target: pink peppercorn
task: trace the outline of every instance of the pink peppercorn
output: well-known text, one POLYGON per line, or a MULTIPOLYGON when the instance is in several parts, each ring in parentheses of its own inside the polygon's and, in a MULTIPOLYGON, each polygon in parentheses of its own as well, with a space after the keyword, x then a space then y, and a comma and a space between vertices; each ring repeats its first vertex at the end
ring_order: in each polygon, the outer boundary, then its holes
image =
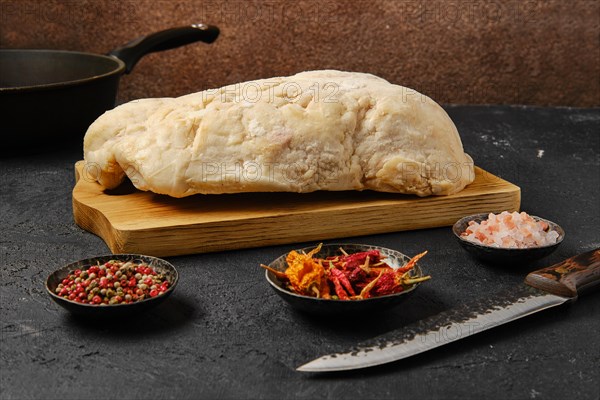
POLYGON ((169 288, 169 282, 150 267, 142 264, 132 266, 130 262, 111 261, 101 266, 95 265, 91 266, 86 270, 77 269, 64 278, 55 292, 62 297, 79 303, 96 305, 101 304, 126 304, 161 295, 169 288), (142 280, 142 275, 146 275, 146 278, 142 280))

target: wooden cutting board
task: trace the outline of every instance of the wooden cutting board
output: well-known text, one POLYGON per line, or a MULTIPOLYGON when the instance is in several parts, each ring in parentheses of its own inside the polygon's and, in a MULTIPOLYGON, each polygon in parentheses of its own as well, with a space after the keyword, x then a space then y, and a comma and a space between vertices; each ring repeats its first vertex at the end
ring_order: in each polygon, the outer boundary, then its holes
POLYGON ((315 242, 320 240, 435 227, 449 226, 465 215, 485 212, 514 211, 520 208, 520 188, 477 167, 475 181, 461 192, 450 196, 419 197, 367 191, 361 192, 319 192, 306 194, 284 193, 256 193, 217 195, 197 195, 180 199, 137 190, 128 182, 109 192, 82 174, 84 161, 76 163, 76 184, 73 190, 73 209, 75 222, 81 227, 101 237, 113 253, 137 253, 155 256, 170 256, 310 241, 315 242))

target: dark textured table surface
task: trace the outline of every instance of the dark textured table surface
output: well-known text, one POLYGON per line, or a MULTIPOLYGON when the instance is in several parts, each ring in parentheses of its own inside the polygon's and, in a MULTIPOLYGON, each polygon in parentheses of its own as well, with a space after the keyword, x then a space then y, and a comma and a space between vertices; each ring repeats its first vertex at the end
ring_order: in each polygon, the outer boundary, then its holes
POLYGON ((42 155, 1 159, 1 240, 0 288, 1 330, 0 395, 4 399, 42 398, 57 399, 94 398, 328 398, 519 399, 599 399, 600 387, 600 293, 595 292, 572 304, 552 309, 405 360, 369 369, 325 375, 298 373, 294 367, 324 353, 343 349, 360 341, 521 282, 526 272, 600 246, 600 110, 509 107, 457 106, 447 108, 461 133, 465 148, 480 166, 522 187, 522 210, 560 223, 567 233, 565 241, 552 256, 521 269, 486 266, 468 256, 452 237, 450 227, 352 238, 348 242, 376 244, 413 254, 429 248, 430 253, 422 266, 434 277, 398 309, 364 318, 341 320, 320 320, 292 311, 270 290, 257 264, 267 262, 290 249, 290 245, 169 258, 180 272, 180 284, 172 297, 148 314, 123 322, 94 324, 76 319, 52 302, 44 290, 44 280, 51 271, 73 260, 109 253, 103 241, 73 224, 71 198, 74 162, 81 158, 81 149, 61 149, 42 155))

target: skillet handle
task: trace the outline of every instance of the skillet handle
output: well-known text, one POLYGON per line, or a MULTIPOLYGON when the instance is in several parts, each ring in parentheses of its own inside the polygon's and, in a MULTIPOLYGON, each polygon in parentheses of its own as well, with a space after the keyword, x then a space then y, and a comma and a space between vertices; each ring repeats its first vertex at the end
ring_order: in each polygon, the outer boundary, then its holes
POLYGON ((175 48, 184 45, 199 41, 207 43, 211 43, 215 41, 221 31, 217 27, 203 24, 193 24, 193 25, 169 29, 161 31, 145 36, 140 37, 128 43, 109 52, 108 55, 121 59, 126 65, 125 73, 130 73, 133 68, 140 59, 147 54, 151 53, 175 48))

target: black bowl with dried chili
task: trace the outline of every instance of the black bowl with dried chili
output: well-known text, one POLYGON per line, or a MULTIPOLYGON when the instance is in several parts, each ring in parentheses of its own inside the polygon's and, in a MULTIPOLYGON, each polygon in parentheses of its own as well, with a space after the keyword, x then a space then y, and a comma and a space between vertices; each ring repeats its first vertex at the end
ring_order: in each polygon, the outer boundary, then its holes
POLYGON ((266 270, 266 279, 276 293, 297 310, 316 315, 331 316, 354 315, 381 311, 400 304, 424 281, 428 280, 430 276, 425 276, 417 262, 426 252, 420 254, 412 258, 395 250, 377 246, 358 244, 326 244, 292 251, 277 258, 268 265, 262 265, 266 270))
POLYGON ((167 298, 173 292, 178 280, 178 273, 172 264, 159 258, 135 254, 118 254, 91 258, 71 263, 52 273, 46 280, 46 289, 55 302, 71 312, 78 315, 97 317, 109 316, 111 317, 126 316, 141 312, 157 305, 167 298))

